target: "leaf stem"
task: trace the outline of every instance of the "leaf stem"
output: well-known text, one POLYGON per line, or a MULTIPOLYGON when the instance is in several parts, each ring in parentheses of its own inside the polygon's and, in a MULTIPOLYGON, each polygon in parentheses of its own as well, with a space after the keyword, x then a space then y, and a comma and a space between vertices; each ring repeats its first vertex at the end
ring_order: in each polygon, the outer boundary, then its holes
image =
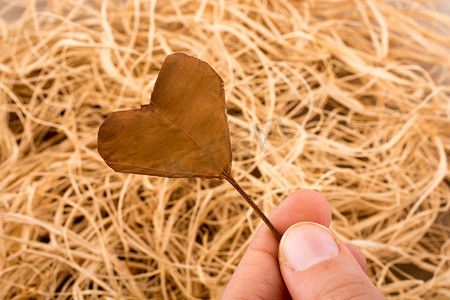
POLYGON ((254 210, 269 228, 278 241, 280 241, 282 236, 276 229, 274 226, 253 200, 250 197, 241 187, 237 182, 231 175, 225 174, 225 179, 240 193, 240 194, 254 210))

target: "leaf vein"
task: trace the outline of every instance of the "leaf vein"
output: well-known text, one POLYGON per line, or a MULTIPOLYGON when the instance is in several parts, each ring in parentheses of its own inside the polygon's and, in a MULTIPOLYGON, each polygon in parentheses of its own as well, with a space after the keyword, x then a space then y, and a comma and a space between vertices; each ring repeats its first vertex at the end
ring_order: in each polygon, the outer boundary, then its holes
POLYGON ((199 146, 206 152, 207 152, 206 148, 199 142, 187 131, 177 122, 173 119, 165 112, 157 107, 156 105, 152 105, 157 111, 163 115, 170 121, 175 125, 185 134, 190 138, 199 146))

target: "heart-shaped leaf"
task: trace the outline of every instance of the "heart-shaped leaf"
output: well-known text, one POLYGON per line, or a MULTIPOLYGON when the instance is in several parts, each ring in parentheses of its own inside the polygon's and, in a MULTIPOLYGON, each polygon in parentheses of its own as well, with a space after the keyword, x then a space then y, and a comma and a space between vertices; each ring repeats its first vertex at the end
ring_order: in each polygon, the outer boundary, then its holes
POLYGON ((166 58, 156 81, 149 105, 143 105, 140 109, 114 112, 109 115, 99 128, 98 141, 98 151, 109 166, 116 171, 166 177, 197 177, 226 179, 251 206, 268 226, 278 240, 282 237, 264 214, 231 176, 231 150, 224 94, 223 80, 207 63, 182 53, 175 53, 166 58))
POLYGON ((133 173, 167 177, 212 177, 223 178, 231 170, 231 152, 224 94, 223 80, 207 63, 182 53, 176 53, 167 57, 158 75, 149 105, 143 105, 139 110, 133 110, 114 112, 108 116, 99 129, 98 146, 99 153, 111 168, 119 172, 133 173))

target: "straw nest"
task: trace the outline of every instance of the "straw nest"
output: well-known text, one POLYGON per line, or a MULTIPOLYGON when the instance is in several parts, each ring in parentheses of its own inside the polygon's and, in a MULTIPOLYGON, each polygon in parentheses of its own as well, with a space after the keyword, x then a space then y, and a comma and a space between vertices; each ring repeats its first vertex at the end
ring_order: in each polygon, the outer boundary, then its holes
POLYGON ((113 110, 137 108, 148 101, 160 66, 167 55, 178 50, 208 61, 225 80, 233 157, 233 175, 268 215, 290 192, 302 188, 318 189, 329 201, 333 215, 332 229, 345 241, 358 245, 368 259, 368 274, 383 293, 391 298, 450 298, 449 166, 447 161, 450 148, 450 59, 449 18, 435 10, 428 1, 301 1, 81 1, 56 0, 47 3, 28 1, 22 10, 14 0, 0 8, 0 224, 0 298, 127 298, 218 298, 261 222, 231 186, 218 180, 170 179, 116 173, 106 166, 95 149, 97 132, 100 122, 113 110), (8 22, 13 12, 21 16, 8 22))

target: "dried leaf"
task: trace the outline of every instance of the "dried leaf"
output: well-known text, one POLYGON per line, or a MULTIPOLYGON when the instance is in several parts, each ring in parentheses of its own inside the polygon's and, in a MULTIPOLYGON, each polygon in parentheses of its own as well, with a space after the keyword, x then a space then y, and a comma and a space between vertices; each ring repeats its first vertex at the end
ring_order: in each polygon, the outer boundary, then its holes
POLYGON ((109 166, 116 171, 166 177, 197 177, 226 179, 242 196, 268 226, 278 240, 282 237, 264 214, 231 176, 231 150, 224 94, 223 80, 207 63, 182 53, 175 53, 167 57, 158 75, 149 105, 143 105, 140 109, 114 112, 107 117, 99 129, 98 140, 98 151, 109 166))
POLYGON ((159 73, 149 105, 143 105, 140 109, 115 112, 109 115, 99 129, 98 142, 98 149, 100 154, 111 168, 119 172, 133 173, 167 177, 213 177, 222 178, 231 171, 231 151, 225 103, 223 82, 220 76, 206 63, 200 60, 182 53, 175 53, 167 57, 159 73))

